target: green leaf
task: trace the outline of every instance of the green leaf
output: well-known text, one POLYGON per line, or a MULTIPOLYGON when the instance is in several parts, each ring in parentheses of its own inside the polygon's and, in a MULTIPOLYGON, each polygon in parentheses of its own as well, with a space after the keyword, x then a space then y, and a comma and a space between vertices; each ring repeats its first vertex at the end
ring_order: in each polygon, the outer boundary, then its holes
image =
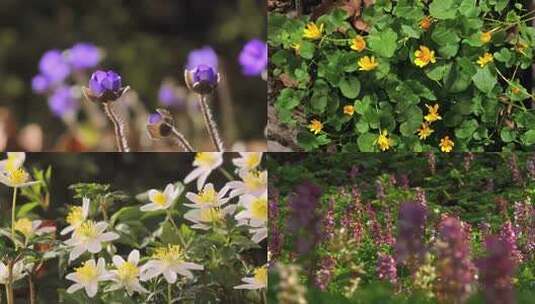
POLYGON ((522 135, 521 139, 524 144, 525 145, 529 146, 535 144, 535 130, 530 130, 528 131, 522 135))
POLYGON ((328 100, 328 96, 323 94, 314 93, 311 98, 310 101, 311 107, 313 112, 319 114, 320 114, 324 112, 327 105, 328 100))
POLYGON ((500 133, 500 138, 506 143, 508 143, 514 141, 516 137, 516 132, 512 129, 507 128, 503 128, 500 133))
POLYGON ((471 119, 463 122, 460 127, 455 130, 455 134, 457 138, 463 139, 467 139, 471 137, 477 129, 478 125, 477 121, 475 119, 471 119))
POLYGON ((440 25, 436 27, 431 36, 432 40, 438 44, 438 45, 442 46, 459 43, 460 39, 455 30, 448 26, 444 25, 440 25))
POLYGON ((307 59, 311 59, 314 57, 315 49, 315 44, 311 42, 307 41, 303 41, 301 45, 300 51, 299 53, 301 57, 307 59))
POLYGON ((31 203, 26 203, 21 206, 16 209, 18 209, 16 215, 17 218, 25 217, 26 215, 34 209, 40 206, 39 202, 29 202, 31 203))
POLYGON ((451 69, 452 65, 451 63, 447 64, 440 64, 434 65, 430 68, 425 70, 426 76, 432 80, 437 81, 438 81, 442 80, 447 73, 449 73, 450 69, 451 69))
POLYGON ((290 88, 284 88, 280 93, 279 97, 277 98, 276 105, 277 108, 282 109, 290 110, 296 107, 300 102, 300 100, 297 95, 295 90, 290 88))
POLYGON ((361 135, 360 135, 357 140, 358 145, 361 152, 374 152, 375 150, 375 143, 377 139, 378 135, 377 134, 369 133, 365 133, 361 135))
POLYGON ((473 75, 472 79, 476 87, 483 92, 489 94, 493 89, 497 83, 497 81, 496 76, 493 75, 490 70, 488 66, 486 67, 478 70, 474 76, 473 75))
POLYGON ((339 87, 341 91, 344 96, 350 99, 354 99, 355 98, 359 95, 361 86, 359 81, 357 77, 353 76, 351 76, 342 79, 339 84, 339 87))
POLYGON ((451 19, 455 18, 457 11, 455 6, 456 2, 456 0, 433 0, 433 1, 429 6, 429 11, 431 15, 432 16, 438 19, 451 19))
POLYGON ((398 37, 397 33, 390 28, 380 31, 373 31, 368 37, 368 45, 371 51, 375 53, 380 56, 388 58, 392 57, 394 55, 397 48, 397 41, 398 37))

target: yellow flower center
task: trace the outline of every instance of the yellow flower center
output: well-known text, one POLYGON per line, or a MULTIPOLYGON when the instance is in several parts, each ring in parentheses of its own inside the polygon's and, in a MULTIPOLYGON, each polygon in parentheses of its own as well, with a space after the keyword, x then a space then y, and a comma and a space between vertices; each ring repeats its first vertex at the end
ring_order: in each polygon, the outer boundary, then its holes
POLYGON ((166 204, 167 200, 166 195, 165 197, 164 193, 158 191, 153 197, 153 203, 160 206, 164 206, 166 204))
POLYGON ((317 134, 316 135, 320 133, 323 127, 323 124, 318 120, 315 119, 311 121, 309 125, 309 130, 315 134, 317 134))
POLYGON ((485 53, 483 56, 479 57, 477 63, 482 67, 483 67, 494 60, 493 55, 490 53, 485 53))
POLYGON ((199 166, 204 167, 210 167, 214 166, 217 160, 215 153, 207 152, 200 152, 196 154, 195 161, 197 162, 199 166))
POLYGON ((246 156, 246 165, 248 169, 254 169, 259 164, 261 160, 260 155, 259 153, 251 153, 246 156))
POLYGON ((83 283, 87 283, 95 280, 99 276, 97 268, 93 265, 89 263, 85 262, 83 266, 75 268, 75 272, 78 279, 83 283))
POLYGON ((377 68, 378 64, 376 61, 374 56, 368 57, 370 56, 365 56, 358 61, 359 70, 362 71, 371 71, 377 68))
POLYGON ((163 262, 166 262, 170 264, 174 264, 182 262, 184 259, 184 252, 180 245, 170 245, 170 244, 166 247, 162 247, 156 248, 152 256, 154 258, 159 260, 163 262))
POLYGON ((267 267, 260 267, 255 269, 254 276, 256 282, 263 285, 267 285, 268 278, 267 275, 267 267))
POLYGON ((13 171, 18 168, 15 167, 16 161, 16 157, 10 154, 7 159, 5 167, 5 171, 13 171))
POLYGON ((202 208, 204 209, 200 209, 200 221, 202 222, 211 223, 215 223, 220 221, 224 218, 219 208, 202 208))
POLYGON ((139 270, 137 266, 130 262, 126 262, 118 267, 117 266, 117 271, 119 279, 123 281, 130 281, 136 279, 139 274, 139 270))
POLYGON ((454 142, 451 140, 450 140, 449 136, 446 136, 440 140, 440 142, 439 147, 440 147, 442 152, 444 152, 448 153, 452 151, 454 146, 454 142))
POLYGON ((99 234, 96 228, 96 225, 94 221, 89 220, 83 223, 77 228, 76 228, 75 232, 78 237, 85 240, 92 239, 97 238, 95 237, 99 234))
POLYGON ((200 201, 201 205, 202 204, 212 205, 216 203, 217 194, 215 190, 211 188, 206 188, 208 189, 205 189, 199 193, 200 201))
POLYGON ((246 174, 243 178, 243 180, 245 184, 248 189, 255 190, 265 186, 266 183, 265 178, 265 174, 264 174, 257 171, 253 172, 250 172, 246 174))
POLYGON ((486 44, 490 42, 492 38, 492 33, 490 32, 483 32, 480 37, 480 41, 484 44, 486 44))
POLYGON ((420 28, 424 29, 422 30, 427 30, 431 27, 433 19, 429 16, 425 16, 420 22, 420 28))
POLYGON ((435 130, 431 129, 427 123, 422 123, 421 127, 418 130, 418 135, 421 140, 424 140, 431 135, 434 131, 435 130))
POLYGON ((253 218, 257 220, 266 221, 267 219, 267 199, 263 198, 257 198, 252 202, 251 207, 251 214, 253 218))
POLYGON ((18 220, 17 220, 14 225, 14 229, 20 232, 27 237, 29 237, 33 232, 33 228, 32 221, 27 218, 22 218, 18 220))
POLYGON ((14 186, 18 186, 28 181, 29 180, 29 176, 27 172, 23 169, 19 168, 14 170, 8 171, 8 176, 10 184, 14 186))
POLYGON ((72 226, 76 226, 83 222, 84 220, 83 212, 83 208, 79 206, 76 206, 71 208, 66 218, 67 223, 71 225, 72 226))

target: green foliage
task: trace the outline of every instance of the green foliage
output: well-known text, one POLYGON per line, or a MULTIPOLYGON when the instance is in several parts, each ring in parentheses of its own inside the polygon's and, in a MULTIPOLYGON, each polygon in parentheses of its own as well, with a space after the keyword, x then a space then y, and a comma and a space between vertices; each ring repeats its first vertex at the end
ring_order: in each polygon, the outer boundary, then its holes
POLYGON ((306 17, 296 19, 273 13, 269 15, 268 43, 271 47, 271 72, 274 78, 285 78, 283 84, 288 86, 279 91, 275 104, 281 122, 302 130, 297 140, 304 150, 354 151, 379 151, 376 140, 381 130, 387 130, 393 141, 392 149, 403 151, 438 151, 440 140, 447 136, 455 142, 454 151, 488 151, 531 150, 535 140, 531 128, 535 123, 535 115, 529 105, 534 96, 531 88, 524 88, 521 84, 522 70, 528 69, 533 61, 533 50, 535 46, 535 30, 526 23, 530 15, 521 5, 513 5, 508 1, 443 0, 427 1, 404 0, 400 1, 378 1, 363 11, 363 19, 371 26, 368 33, 355 30, 344 11, 335 10, 313 22, 318 26, 323 24, 324 31, 318 40, 303 38, 303 30, 310 20, 306 17), (420 139, 417 134, 428 112, 426 105, 438 104, 442 120, 427 123, 433 132, 429 137, 420 139), (415 64, 416 51, 420 50, 420 46, 425 46, 435 53, 436 60, 421 68, 415 64), (374 57, 378 65, 373 71, 360 71, 357 62, 365 56, 374 57), (316 135, 305 129, 312 119, 319 119, 324 125, 322 131, 316 135), (367 48, 361 52, 351 49, 353 39, 358 35, 364 36, 367 48), (493 54, 494 60, 482 67, 477 61, 486 53, 493 54), (344 114, 343 109, 345 105, 355 105, 355 115, 344 114), (420 23, 427 13, 431 23, 428 29, 421 28, 420 23), (480 38, 484 32, 491 32, 491 41, 485 44, 480 38), (308 120, 295 119, 304 113, 308 120))

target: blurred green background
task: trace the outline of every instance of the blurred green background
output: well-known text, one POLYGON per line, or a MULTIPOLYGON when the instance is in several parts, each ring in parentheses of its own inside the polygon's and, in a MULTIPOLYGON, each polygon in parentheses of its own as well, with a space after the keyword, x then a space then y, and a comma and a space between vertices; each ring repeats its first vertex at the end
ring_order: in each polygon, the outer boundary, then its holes
POLYGON ((29 123, 36 123, 45 127, 46 136, 58 136, 66 128, 60 119, 53 117, 48 108, 46 97, 36 95, 31 89, 31 78, 38 73, 38 62, 44 52, 51 49, 66 49, 78 42, 90 42, 106 50, 106 56, 99 66, 117 70, 123 77, 123 82, 134 88, 147 108, 153 110, 157 105, 157 93, 164 77, 173 77, 183 85, 183 70, 189 51, 208 45, 212 46, 217 52, 229 83, 233 102, 239 137, 246 140, 262 138, 266 120, 266 83, 259 77, 246 77, 242 75, 238 57, 243 45, 252 38, 266 39, 265 1, 259 0, 109 0, 82 1, 68 0, 64 1, 48 0, 0 0, 0 107, 7 107, 16 125, 20 127, 29 123))

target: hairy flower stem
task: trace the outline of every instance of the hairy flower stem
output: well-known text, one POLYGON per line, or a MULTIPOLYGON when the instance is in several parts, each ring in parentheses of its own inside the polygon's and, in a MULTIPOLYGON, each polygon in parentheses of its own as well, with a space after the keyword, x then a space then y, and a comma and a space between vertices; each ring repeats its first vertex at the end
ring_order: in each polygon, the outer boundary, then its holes
POLYGON ((28 276, 28 281, 30 297, 30 304, 35 304, 37 303, 36 298, 35 284, 33 280, 33 275, 31 274, 29 275, 28 276))
POLYGON ((174 126, 171 126, 171 129, 173 134, 177 140, 178 143, 181 148, 186 152, 193 152, 195 151, 191 144, 188 142, 184 135, 177 130, 174 126))
POLYGON ((13 285, 13 273, 14 261, 10 261, 7 266, 8 266, 8 281, 6 285, 6 291, 7 303, 10 304, 15 304, 14 298, 13 285))
POLYGON ((11 222, 11 233, 13 242, 15 245, 15 249, 19 248, 18 247, 18 246, 15 239, 15 216, 16 202, 18 187, 14 187, 13 194, 12 203, 11 222))
POLYGON ((113 124, 114 125, 114 129, 116 140, 117 147, 119 152, 130 152, 130 149, 127 140, 124 127, 124 123, 120 121, 117 115, 111 107, 110 102, 105 102, 101 104, 103 104, 104 110, 106 114, 113 124))
POLYGON ((168 284, 167 293, 168 304, 172 304, 172 285, 170 284, 168 284))
POLYGON ((207 102, 208 98, 208 95, 204 94, 200 95, 200 99, 201 109, 206 127, 210 138, 212 142, 215 146, 217 151, 220 152, 224 151, 224 148, 217 126, 207 102))

